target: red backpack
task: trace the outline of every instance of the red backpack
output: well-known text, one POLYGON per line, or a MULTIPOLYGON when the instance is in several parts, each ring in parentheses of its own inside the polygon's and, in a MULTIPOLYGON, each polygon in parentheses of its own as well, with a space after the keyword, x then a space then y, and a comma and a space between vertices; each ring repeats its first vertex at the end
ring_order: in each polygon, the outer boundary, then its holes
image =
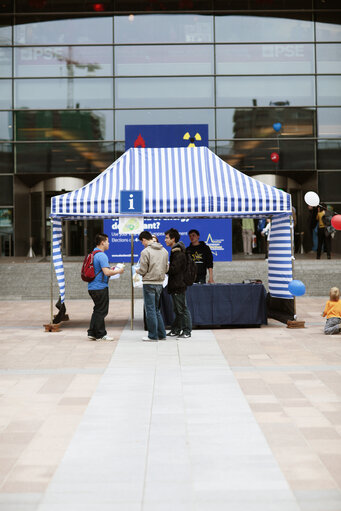
POLYGON ((94 250, 86 256, 85 257, 82 267, 81 272, 81 276, 82 280, 86 282, 90 282, 94 280, 96 276, 101 272, 96 273, 95 275, 94 266, 94 255, 99 252, 101 252, 101 250, 94 250))

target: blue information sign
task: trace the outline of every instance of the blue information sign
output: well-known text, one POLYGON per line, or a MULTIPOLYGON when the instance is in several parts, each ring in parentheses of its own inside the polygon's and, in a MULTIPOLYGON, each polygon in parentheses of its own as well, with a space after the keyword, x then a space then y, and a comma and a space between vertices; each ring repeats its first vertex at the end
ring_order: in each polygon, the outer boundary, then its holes
POLYGON ((143 212, 143 191, 139 190, 120 190, 120 214, 134 215, 139 214, 140 216, 143 212))
MULTIPOLYGON (((189 229, 197 229, 200 233, 200 241, 203 241, 209 245, 213 254, 214 261, 232 261, 231 228, 231 219, 199 219, 177 218, 175 219, 145 219, 144 224, 144 229, 156 235, 161 243, 167 248, 165 244, 165 231, 171 228, 177 229, 181 236, 181 240, 187 247, 190 243, 188 233, 189 229)), ((118 228, 118 219, 104 219, 104 232, 109 236, 109 249, 107 253, 110 262, 130 262, 131 254, 131 234, 120 235, 118 228)), ((139 259, 140 253, 144 248, 137 235, 134 238, 134 258, 135 262, 139 259)))

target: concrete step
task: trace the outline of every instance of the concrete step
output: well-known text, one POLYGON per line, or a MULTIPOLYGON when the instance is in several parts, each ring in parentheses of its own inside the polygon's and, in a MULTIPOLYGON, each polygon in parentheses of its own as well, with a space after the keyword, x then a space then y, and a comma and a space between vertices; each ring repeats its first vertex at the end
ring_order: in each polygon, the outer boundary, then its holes
MULTIPOLYGON (((51 279, 52 274, 52 284, 53 300, 57 301, 59 294, 58 287, 54 271, 51 272, 51 266, 49 261, 36 259, 10 260, 3 257, 0 261, 0 300, 21 300, 50 299, 51 279)), ((306 287, 306 295, 311 296, 328 296, 330 287, 335 286, 341 287, 341 259, 325 260, 305 259, 301 258, 294 262, 294 278, 302 281, 306 287)), ((215 262, 214 267, 214 278, 216 283, 237 283, 249 279, 261 279, 268 289, 267 262, 263 259, 250 259, 236 260, 229 262, 215 262)), ((66 299, 80 299, 88 297, 87 284, 81 280, 80 275, 82 260, 64 261, 66 280, 66 299)), ((121 277, 110 282, 110 298, 127 298, 131 297, 130 265, 126 265, 126 272, 121 277)), ((142 297, 142 289, 134 289, 134 295, 138 298, 142 297)))

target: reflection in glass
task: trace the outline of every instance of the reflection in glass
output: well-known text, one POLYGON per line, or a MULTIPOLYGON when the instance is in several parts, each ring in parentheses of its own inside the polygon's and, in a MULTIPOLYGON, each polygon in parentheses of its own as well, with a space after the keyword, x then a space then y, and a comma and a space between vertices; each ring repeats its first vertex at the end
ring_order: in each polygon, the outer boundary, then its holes
POLYGON ((216 45, 217 74, 226 74, 230 75, 241 74, 290 74, 299 73, 301 74, 314 72, 314 49, 312 44, 260 44, 247 45, 216 45))
POLYGON ((317 73, 328 73, 330 74, 335 73, 341 73, 341 44, 317 44, 316 48, 317 64, 317 73))
POLYGON ((297 76, 288 76, 285 80, 281 77, 273 77, 268 76, 264 77, 218 77, 216 81, 217 93, 217 106, 268 106, 274 105, 279 102, 285 106, 299 106, 314 105, 315 101, 314 92, 314 81, 313 77, 297 76))
POLYGON ((97 47, 91 46, 90 47, 84 46, 77 47, 71 46, 66 47, 62 46, 54 46, 52 47, 33 47, 15 48, 15 76, 20 77, 33 77, 37 76, 46 77, 71 77, 75 76, 80 77, 86 77, 112 75, 112 68, 113 54, 112 47, 108 46, 97 47))
POLYGON ((317 157, 317 169, 340 169, 341 165, 341 140, 318 140, 317 157))
MULTIPOLYGON (((341 137, 341 108, 319 108, 317 117, 318 123, 318 137, 341 137)), ((340 165, 341 168, 341 162, 340 165)))
POLYGON ((341 76, 319 76, 317 79, 317 101, 318 105, 341 105, 341 76))
MULTIPOLYGON (((329 204, 334 201, 340 203, 341 201, 341 172, 322 172, 318 174, 318 186, 319 194, 321 202, 323 201, 329 204)), ((340 205, 341 204, 337 204, 335 208, 338 213, 340 210, 340 205)), ((339 153, 339 159, 340 157, 340 151, 339 153)))
POLYGON ((0 206, 12 206, 13 204, 13 177, 12 175, 8 176, 2 175, 4 176, 0 176, 0 206))
POLYGON ((287 140, 283 139, 277 140, 272 140, 264 139, 262 140, 234 140, 224 143, 220 141, 217 150, 218 156, 225 160, 232 166, 243 172, 256 172, 270 171, 274 173, 278 171, 287 170, 307 170, 315 168, 314 161, 314 141, 310 140, 287 140), (277 152, 280 158, 278 163, 273 162, 270 156, 272 152, 277 152))
POLYGON ((0 113, 0 140, 2 141, 11 140, 12 138, 13 131, 12 112, 7 111, 3 111, 1 112, 0 113))
POLYGON ((13 149, 12 144, 4 142, 0 142, 0 173, 13 173, 13 149))
POLYGON ((79 173, 94 172, 99 173, 109 166, 113 160, 113 143, 101 143, 75 142, 65 143, 46 143, 16 144, 17 173, 31 173, 33 168, 36 173, 58 173, 66 175, 73 175, 79 173))
POLYGON ((313 23, 308 20, 284 18, 256 16, 223 15, 215 17, 216 42, 291 42, 305 42, 314 40, 313 23))
POLYGON ((12 233, 13 231, 13 209, 11 208, 1 208, 0 211, 0 226, 1 234, 6 233, 12 233))
POLYGON ((39 140, 113 140, 113 111, 92 111, 70 110, 55 111, 47 110, 34 111, 20 110, 15 113, 16 121, 16 140, 20 141, 39 140))
POLYGON ((11 77, 12 73, 12 52, 11 48, 8 48, 0 47, 0 77, 11 77))
POLYGON ((4 19, 0 19, 0 45, 11 45, 12 43, 12 27, 10 26, 10 22, 9 20, 7 25, 4 19))
POLYGON ((115 114, 115 140, 125 140, 125 125, 162 124, 209 124, 209 138, 215 138, 214 109, 191 109, 179 110, 173 109, 171 110, 118 110, 115 114))
POLYGON ((0 80, 0 108, 3 109, 11 109, 12 107, 12 95, 11 84, 11 80, 0 80))
POLYGON ((126 79, 122 78, 116 80, 115 92, 116 96, 115 103, 116 107, 134 107, 138 108, 159 107, 202 107, 213 106, 214 102, 213 95, 214 95, 213 78, 200 77, 190 78, 172 78, 144 78, 126 79))
POLYGON ((318 15, 318 19, 322 21, 316 23, 316 41, 327 41, 325 42, 334 41, 341 41, 341 26, 340 19, 338 23, 335 20, 337 13, 332 13, 326 18, 334 18, 329 20, 331 22, 323 22, 326 15, 318 15))
POLYGON ((200 15, 196 14, 170 14, 164 15, 154 14, 139 15, 129 14, 131 15, 115 16, 114 21, 114 25, 115 43, 126 43, 130 44, 143 43, 174 43, 213 42, 213 16, 200 15))
POLYGON ((167 46, 119 46, 115 48, 115 75, 145 76, 152 75, 177 75, 211 74, 214 72, 213 63, 213 47, 204 45, 183 45, 167 46))
POLYGON ((32 22, 32 17, 28 18, 17 16, 17 24, 14 28, 14 36, 15 44, 20 45, 37 45, 41 44, 45 45, 92 44, 112 44, 113 40, 112 31, 112 17, 67 18, 58 20, 45 18, 32 22))
POLYGON ((315 110, 306 108, 263 108, 259 107, 250 109, 217 109, 217 139, 240 138, 277 138, 277 134, 280 138, 287 137, 311 137, 314 135, 315 117, 315 110), (273 128, 273 123, 281 123, 282 127, 279 134, 273 128))
POLYGON ((47 109, 72 108, 112 108, 113 104, 113 83, 111 79, 99 78, 71 78, 69 79, 20 79, 15 81, 15 108, 47 109))

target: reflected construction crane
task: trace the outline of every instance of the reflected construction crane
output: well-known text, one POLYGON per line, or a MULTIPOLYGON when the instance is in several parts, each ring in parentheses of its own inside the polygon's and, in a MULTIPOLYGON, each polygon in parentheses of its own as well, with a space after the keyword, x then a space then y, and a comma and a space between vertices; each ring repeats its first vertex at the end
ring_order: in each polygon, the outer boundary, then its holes
POLYGON ((52 52, 59 62, 65 62, 67 70, 67 108, 70 109, 74 108, 74 68, 84 69, 86 68, 89 73, 101 68, 100 64, 92 63, 83 64, 73 58, 73 47, 68 45, 68 51, 67 55, 62 55, 52 52))

